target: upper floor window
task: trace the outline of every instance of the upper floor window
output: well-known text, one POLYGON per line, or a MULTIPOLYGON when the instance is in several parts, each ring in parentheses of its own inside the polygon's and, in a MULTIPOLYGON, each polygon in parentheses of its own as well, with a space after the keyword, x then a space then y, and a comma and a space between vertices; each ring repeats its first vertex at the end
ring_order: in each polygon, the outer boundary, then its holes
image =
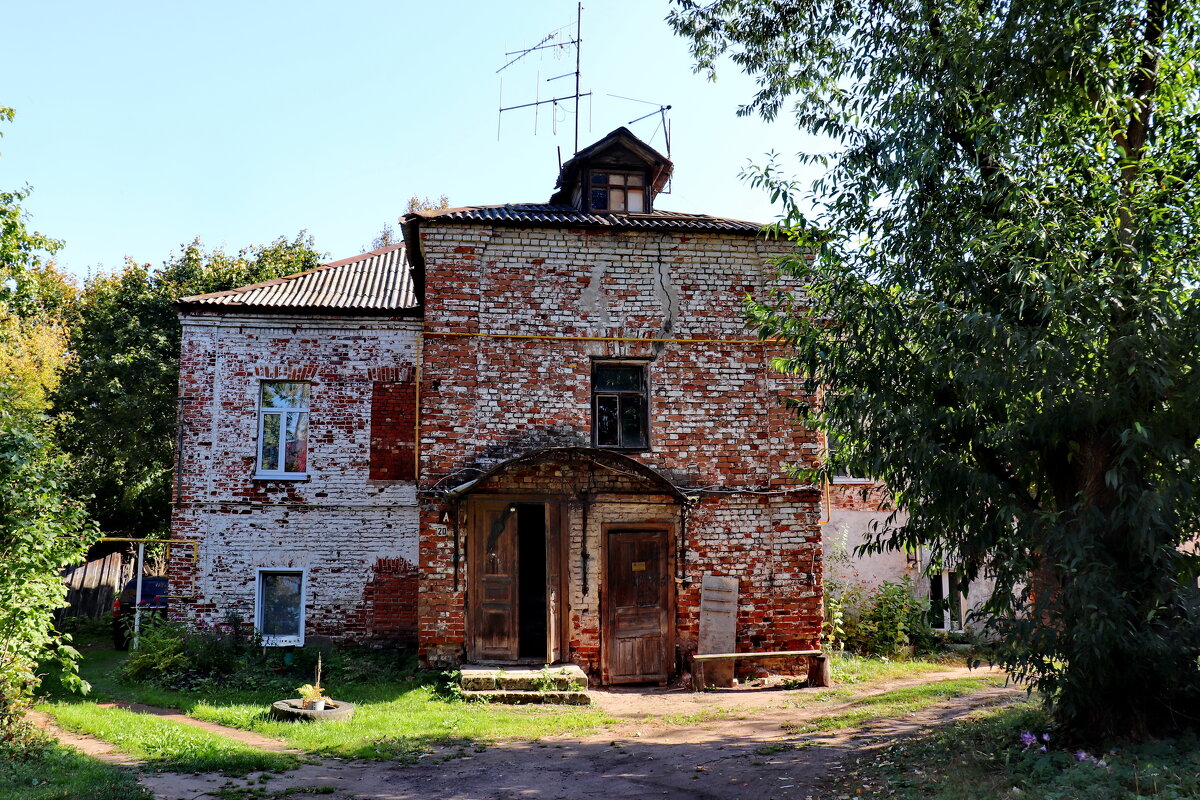
POLYGON ((608 171, 610 172, 592 172, 590 182, 590 209, 596 211, 607 211, 637 213, 645 213, 647 205, 644 172, 634 172, 608 171))
POLYGON ((275 477, 300 476, 306 474, 309 403, 309 383, 303 382, 263 381, 260 388, 259 419, 259 449, 257 474, 275 477))
POLYGON ((613 363, 600 363, 593 364, 592 385, 593 415, 593 437, 596 446, 620 449, 643 449, 649 447, 648 424, 648 387, 645 364, 613 363))

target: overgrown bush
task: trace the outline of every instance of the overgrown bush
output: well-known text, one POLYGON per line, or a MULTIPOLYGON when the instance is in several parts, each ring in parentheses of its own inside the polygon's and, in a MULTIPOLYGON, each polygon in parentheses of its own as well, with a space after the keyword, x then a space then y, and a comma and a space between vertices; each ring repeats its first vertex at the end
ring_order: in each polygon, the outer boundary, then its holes
POLYGON ((886 581, 870 590, 860 582, 831 579, 826 583, 826 599, 825 641, 828 648, 838 650, 844 649, 858 654, 893 657, 907 653, 925 653, 937 648, 937 639, 928 622, 928 601, 915 595, 912 581, 906 577, 900 582, 886 581))
POLYGON ((189 627, 183 623, 155 618, 148 620, 140 632, 138 649, 132 651, 121 673, 127 679, 179 688, 180 683, 193 683, 200 678, 220 682, 250 665, 256 655, 254 651, 261 643, 256 634, 249 630, 239 615, 230 614, 218 625, 189 627))
POLYGON ((331 649, 307 648, 263 648, 260 637, 237 614, 230 614, 219 624, 190 627, 182 623, 161 619, 150 619, 141 632, 138 649, 131 651, 121 674, 123 679, 177 690, 205 693, 232 687, 270 689, 289 697, 298 684, 312 680, 318 654, 323 657, 323 683, 335 691, 338 687, 413 676, 418 671, 414 654, 404 651, 360 647, 331 649))

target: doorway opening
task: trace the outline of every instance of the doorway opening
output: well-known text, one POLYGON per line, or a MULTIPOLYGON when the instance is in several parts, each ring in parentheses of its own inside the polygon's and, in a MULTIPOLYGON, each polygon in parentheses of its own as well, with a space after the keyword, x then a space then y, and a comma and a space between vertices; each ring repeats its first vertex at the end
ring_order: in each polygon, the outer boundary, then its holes
POLYGON ((547 589, 546 508, 544 504, 523 503, 517 505, 518 571, 517 579, 518 591, 518 657, 522 659, 533 659, 544 662, 547 654, 547 589))

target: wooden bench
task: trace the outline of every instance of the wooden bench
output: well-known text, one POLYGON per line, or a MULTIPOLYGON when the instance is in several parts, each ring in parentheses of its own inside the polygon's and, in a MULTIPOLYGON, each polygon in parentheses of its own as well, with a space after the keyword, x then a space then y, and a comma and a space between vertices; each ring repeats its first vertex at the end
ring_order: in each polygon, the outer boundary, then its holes
POLYGON ((831 685, 830 665, 827 657, 819 650, 795 650, 789 651, 749 652, 706 654, 697 654, 692 656, 692 685, 694 690, 699 691, 709 687, 705 674, 705 665, 711 663, 733 661, 748 659, 753 660, 761 660, 779 658, 809 657, 809 667, 807 684, 811 687, 825 687, 831 685))

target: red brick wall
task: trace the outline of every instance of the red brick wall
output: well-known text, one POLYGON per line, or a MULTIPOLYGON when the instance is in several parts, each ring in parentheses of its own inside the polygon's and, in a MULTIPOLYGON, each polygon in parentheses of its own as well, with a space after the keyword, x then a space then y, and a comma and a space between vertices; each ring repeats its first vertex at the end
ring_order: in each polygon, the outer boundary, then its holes
POLYGON ((396 375, 389 380, 378 379, 372 382, 370 464, 369 477, 373 480, 415 480, 415 421, 416 408, 415 385, 411 370, 392 370, 396 375))
MULTIPOLYGON (((818 489, 798 487, 784 473, 785 464, 812 463, 819 453, 818 436, 797 426, 778 398, 795 392, 792 382, 768 368, 779 347, 755 341, 742 319, 741 298, 767 285, 772 243, 739 236, 489 228, 423 222, 427 282, 421 397, 420 485, 427 493, 459 485, 493 465, 542 447, 591 445, 591 370, 594 359, 638 359, 647 363, 651 448, 630 454, 700 499, 680 522, 675 511, 616 495, 586 511, 572 492, 573 472, 507 478, 506 491, 564 499, 565 522, 571 542, 570 645, 574 661, 597 673, 601 656, 601 533, 604 523, 664 518, 675 520, 678 542, 677 642, 683 655, 696 647, 700 577, 706 572, 738 577, 741 594, 737 645, 744 650, 804 649, 818 643, 822 617, 818 489)), ((453 539, 448 509, 432 501, 423 511, 421 551, 421 641, 427 659, 452 661, 462 653, 467 559, 460 558, 458 590, 451 586, 453 539)), ((469 549, 468 531, 462 531, 461 549, 469 549)))
MULTIPOLYGON (((416 488, 412 480, 372 480, 372 402, 375 383, 406 388, 411 421, 419 321, 405 319, 192 313, 184 315, 180 378, 181 413, 175 481, 173 536, 198 542, 195 562, 189 546, 174 547, 169 567, 172 594, 181 598, 174 606, 182 619, 213 622, 232 610, 247 620, 254 619, 258 568, 305 569, 308 577, 305 611, 307 633, 347 641, 411 638, 415 627, 416 564, 418 557, 416 488), (309 381, 311 398, 306 476, 297 480, 255 478, 259 382, 273 379, 309 381)), ((397 437, 404 431, 402 402, 397 437)))

